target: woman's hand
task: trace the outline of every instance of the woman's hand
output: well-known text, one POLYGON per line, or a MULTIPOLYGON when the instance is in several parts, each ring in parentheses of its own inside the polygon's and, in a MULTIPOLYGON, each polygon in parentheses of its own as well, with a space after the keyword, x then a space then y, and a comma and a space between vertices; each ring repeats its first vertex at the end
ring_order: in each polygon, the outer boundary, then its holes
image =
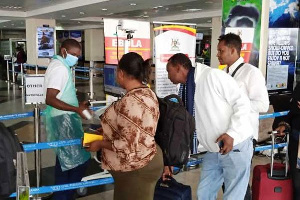
POLYGON ((162 180, 164 181, 169 180, 171 179, 167 178, 172 176, 173 168, 173 166, 164 166, 163 174, 162 175, 162 180), (170 170, 171 168, 171 172, 170 170))
POLYGON ((86 144, 87 147, 85 148, 87 151, 94 152, 99 151, 102 147, 102 143, 101 145, 102 141, 94 141, 94 142, 86 144))

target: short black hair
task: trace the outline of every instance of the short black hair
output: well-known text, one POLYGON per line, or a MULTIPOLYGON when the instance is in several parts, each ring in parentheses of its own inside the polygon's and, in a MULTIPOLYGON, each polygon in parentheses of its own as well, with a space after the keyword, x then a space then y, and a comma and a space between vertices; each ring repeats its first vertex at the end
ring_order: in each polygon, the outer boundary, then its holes
POLYGON ((192 68, 192 64, 190 58, 189 60, 188 56, 182 53, 179 53, 175 54, 171 57, 168 60, 168 65, 169 63, 175 66, 176 65, 180 65, 187 69, 188 69, 192 68))
POLYGON ((61 48, 66 48, 68 50, 71 48, 76 48, 81 49, 81 46, 79 42, 73 39, 67 39, 63 41, 61 45, 61 48))
POLYGON ((152 61, 153 60, 149 59, 145 61, 144 60, 141 55, 138 54, 134 52, 129 52, 131 53, 124 54, 120 60, 118 66, 120 69, 124 71, 129 75, 133 77, 143 83, 148 83, 149 79, 152 61))
POLYGON ((236 49, 238 54, 240 54, 242 46, 242 41, 240 37, 240 36, 237 35, 233 33, 229 33, 225 35, 221 35, 218 40, 220 41, 218 42, 220 42, 224 41, 225 45, 229 47, 232 47, 236 49))

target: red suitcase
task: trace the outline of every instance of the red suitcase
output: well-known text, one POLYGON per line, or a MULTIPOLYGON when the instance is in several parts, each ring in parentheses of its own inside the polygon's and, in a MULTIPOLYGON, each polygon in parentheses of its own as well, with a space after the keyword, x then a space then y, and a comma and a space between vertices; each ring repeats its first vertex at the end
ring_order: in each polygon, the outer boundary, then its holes
POLYGON ((286 154, 286 164, 274 163, 274 134, 272 131, 272 147, 271 164, 263 165, 259 165, 255 166, 253 171, 252 188, 252 196, 253 196, 252 200, 293 200, 293 195, 292 182, 288 174, 288 154, 286 154))

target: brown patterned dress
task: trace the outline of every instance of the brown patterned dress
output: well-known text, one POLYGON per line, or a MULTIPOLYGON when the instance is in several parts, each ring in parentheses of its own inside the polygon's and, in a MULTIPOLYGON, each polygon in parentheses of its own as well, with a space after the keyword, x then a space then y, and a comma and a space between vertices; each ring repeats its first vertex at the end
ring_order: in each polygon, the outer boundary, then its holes
POLYGON ((136 170, 144 167, 152 160, 156 153, 156 144, 154 138, 159 116, 159 107, 156 95, 154 93, 151 89, 144 87, 146 88, 138 88, 130 91, 121 99, 111 105, 101 117, 101 123, 104 135, 104 139, 112 142, 113 151, 105 149, 102 150, 102 168, 109 170, 124 172, 136 170))

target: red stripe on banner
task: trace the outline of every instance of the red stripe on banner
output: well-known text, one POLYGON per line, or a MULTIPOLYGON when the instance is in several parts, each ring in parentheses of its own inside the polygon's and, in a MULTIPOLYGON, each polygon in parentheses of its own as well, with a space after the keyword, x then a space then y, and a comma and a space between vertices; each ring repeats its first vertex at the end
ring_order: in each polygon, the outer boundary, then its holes
MULTIPOLYGON (((125 42, 124 42, 126 38, 118 38, 118 41, 116 37, 105 37, 105 60, 107 64, 118 64, 118 59, 122 59, 121 58, 124 53, 124 46, 125 42), (117 55, 117 48, 118 50, 118 58, 117 55)), ((129 51, 130 52, 135 52, 139 54, 143 57, 144 60, 150 58, 151 56, 150 49, 151 51, 151 44, 150 39, 140 38, 134 38, 130 40, 129 51)))
POLYGON ((162 31, 160 30, 167 31, 172 31, 170 30, 175 31, 176 31, 188 34, 193 36, 197 36, 195 35, 197 34, 190 31, 184 29, 178 28, 161 28, 157 30, 154 31, 162 31))

